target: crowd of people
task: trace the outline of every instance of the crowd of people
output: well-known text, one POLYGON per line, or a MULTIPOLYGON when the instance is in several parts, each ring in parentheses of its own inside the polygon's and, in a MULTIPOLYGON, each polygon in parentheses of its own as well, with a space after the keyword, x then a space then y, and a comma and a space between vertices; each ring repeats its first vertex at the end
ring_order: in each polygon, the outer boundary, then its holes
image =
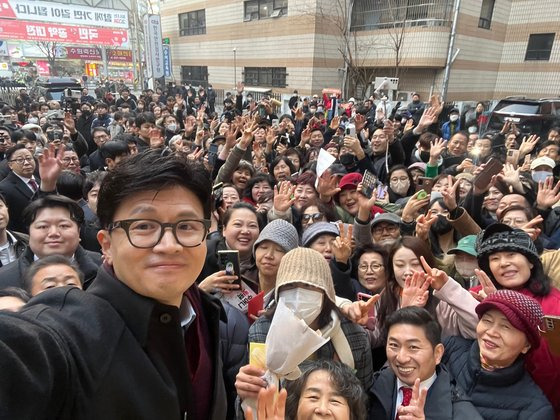
POLYGON ((174 84, 135 95, 123 84, 111 90, 82 91, 81 99, 56 101, 33 97, 23 87, 15 103, 1 108, 0 141, 0 418, 121 419, 305 419, 313 417, 343 419, 560 419, 560 351, 553 343, 559 332, 546 330, 560 315, 560 125, 542 133, 524 133, 508 119, 500 132, 486 130, 488 113, 483 102, 467 113, 445 106, 435 95, 424 103, 418 93, 406 107, 374 97, 341 102, 337 91, 302 98, 295 91, 285 115, 267 95, 257 100, 241 84, 217 106, 214 89, 174 84))

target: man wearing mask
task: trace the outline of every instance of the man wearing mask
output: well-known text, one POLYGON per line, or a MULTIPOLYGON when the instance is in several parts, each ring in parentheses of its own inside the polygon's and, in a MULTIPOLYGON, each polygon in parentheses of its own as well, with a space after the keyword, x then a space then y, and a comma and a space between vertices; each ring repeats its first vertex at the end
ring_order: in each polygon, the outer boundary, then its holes
POLYGON ((442 136, 445 140, 449 140, 454 134, 461 130, 461 126, 459 116, 459 110, 456 108, 452 108, 449 113, 449 121, 445 122, 442 126, 442 136))
POLYGON ((548 177, 553 177, 553 171, 556 166, 556 164, 554 160, 548 157, 539 157, 532 162, 530 166, 532 179, 537 183, 545 181, 548 177))

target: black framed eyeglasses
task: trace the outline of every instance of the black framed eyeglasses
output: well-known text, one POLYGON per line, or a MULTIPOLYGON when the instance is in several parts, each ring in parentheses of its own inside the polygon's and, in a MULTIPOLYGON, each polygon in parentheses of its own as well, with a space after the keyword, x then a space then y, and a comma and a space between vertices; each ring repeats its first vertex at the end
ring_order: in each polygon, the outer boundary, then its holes
POLYGON ((129 219, 112 222, 107 228, 110 232, 115 229, 122 228, 125 232, 131 245, 135 247, 144 249, 155 247, 161 240, 164 234, 166 228, 171 228, 176 241, 183 247, 195 247, 201 244, 205 240, 212 221, 205 219, 187 219, 178 221, 174 223, 162 223, 156 220, 148 219, 129 219))
POLYGON ((32 157, 28 157, 22 158, 24 157, 20 157, 11 160, 8 162, 14 163, 14 162, 18 164, 18 165, 22 165, 25 163, 29 163, 33 162, 34 158, 32 157))

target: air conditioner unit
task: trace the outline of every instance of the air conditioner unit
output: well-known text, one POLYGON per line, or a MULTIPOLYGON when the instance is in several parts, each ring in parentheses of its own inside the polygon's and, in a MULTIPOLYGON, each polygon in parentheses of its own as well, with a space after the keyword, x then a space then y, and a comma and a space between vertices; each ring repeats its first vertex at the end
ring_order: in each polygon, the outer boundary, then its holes
POLYGON ((270 17, 275 18, 282 16, 282 9, 275 9, 270 16, 270 17))
POLYGON ((403 102, 407 102, 410 101, 411 93, 411 92, 402 91, 398 91, 397 94, 397 101, 403 102))

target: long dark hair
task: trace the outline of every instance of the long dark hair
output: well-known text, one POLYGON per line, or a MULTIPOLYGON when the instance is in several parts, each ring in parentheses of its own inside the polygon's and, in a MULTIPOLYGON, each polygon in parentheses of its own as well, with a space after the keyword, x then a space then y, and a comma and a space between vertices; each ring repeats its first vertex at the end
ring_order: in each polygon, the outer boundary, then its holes
MULTIPOLYGON (((398 309, 400 292, 401 288, 396 280, 393 265, 394 254, 401 248, 409 248, 419 258, 423 256, 430 267, 435 267, 435 260, 429 248, 425 242, 418 237, 404 236, 396 242, 390 251, 388 262, 388 278, 387 285, 382 294, 379 303, 379 309, 377 313, 377 326, 385 337, 386 333, 386 324, 387 317, 398 309)), ((429 297, 425 307, 434 317, 436 316, 435 309, 439 300, 432 295, 430 287, 429 297)))

